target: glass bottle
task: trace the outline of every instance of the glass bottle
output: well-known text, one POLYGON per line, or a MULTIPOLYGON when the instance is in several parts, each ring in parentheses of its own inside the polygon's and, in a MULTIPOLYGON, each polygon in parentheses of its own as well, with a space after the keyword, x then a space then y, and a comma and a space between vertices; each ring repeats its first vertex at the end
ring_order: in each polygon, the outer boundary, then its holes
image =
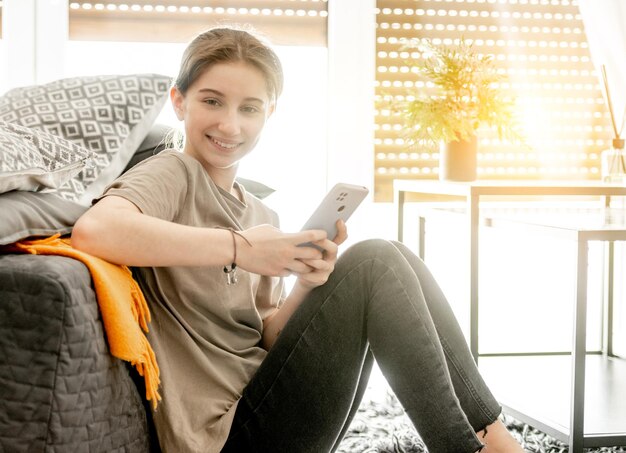
POLYGON ((624 150, 625 140, 617 138, 612 140, 612 147, 601 152, 601 176, 603 181, 607 183, 614 183, 626 185, 626 151, 624 150))

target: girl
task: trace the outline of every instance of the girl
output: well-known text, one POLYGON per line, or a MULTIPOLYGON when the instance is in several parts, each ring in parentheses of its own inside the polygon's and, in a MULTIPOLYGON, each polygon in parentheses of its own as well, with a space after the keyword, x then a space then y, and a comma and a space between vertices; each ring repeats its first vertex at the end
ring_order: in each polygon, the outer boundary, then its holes
POLYGON ((174 111, 184 125, 185 138, 182 152, 170 149, 141 163, 115 181, 75 226, 72 237, 73 246, 115 263, 138 267, 137 277, 154 317, 148 337, 160 363, 163 399, 153 414, 160 446, 166 452, 326 452, 335 451, 359 406, 374 357, 431 453, 514 452, 523 451, 498 419, 501 409, 481 378, 448 303, 424 263, 400 243, 372 239, 350 247, 338 259, 338 247, 348 237, 344 223, 339 222, 336 238, 326 238, 324 231, 312 230, 290 234, 279 231, 277 216, 235 181, 238 164, 255 146, 281 92, 283 83, 280 61, 271 49, 246 31, 218 27, 201 34, 185 50, 180 71, 170 92, 174 111), (283 294, 283 276, 298 276, 289 295, 283 294), (323 250, 297 245, 311 241, 323 250))

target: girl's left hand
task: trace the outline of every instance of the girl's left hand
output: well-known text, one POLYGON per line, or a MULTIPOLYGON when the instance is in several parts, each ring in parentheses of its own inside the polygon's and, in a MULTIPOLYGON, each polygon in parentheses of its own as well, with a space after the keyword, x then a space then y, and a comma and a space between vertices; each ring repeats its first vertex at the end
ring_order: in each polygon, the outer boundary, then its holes
POLYGON ((337 230, 337 235, 333 240, 327 239, 314 242, 314 244, 324 249, 322 259, 304 259, 301 261, 309 266, 310 271, 305 273, 295 273, 298 279, 296 283, 305 289, 309 290, 322 285, 327 281, 334 268, 338 255, 338 246, 342 244, 347 238, 347 229, 345 224, 342 220, 338 220, 336 224, 337 230))

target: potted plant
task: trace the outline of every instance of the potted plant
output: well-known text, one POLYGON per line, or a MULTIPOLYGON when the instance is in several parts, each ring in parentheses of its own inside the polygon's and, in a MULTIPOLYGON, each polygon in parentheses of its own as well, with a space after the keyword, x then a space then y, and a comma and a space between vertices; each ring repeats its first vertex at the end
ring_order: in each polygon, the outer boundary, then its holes
POLYGON ((411 92, 405 101, 395 105, 394 109, 403 116, 406 136, 413 145, 429 143, 439 144, 440 156, 440 180, 471 181, 476 179, 477 155, 477 129, 481 126, 495 127, 500 138, 515 136, 512 112, 513 100, 509 98, 495 85, 505 78, 497 72, 492 56, 479 54, 462 38, 456 46, 437 46, 427 40, 417 41, 408 45, 419 50, 422 58, 412 60, 408 65, 426 80, 426 88, 411 92))

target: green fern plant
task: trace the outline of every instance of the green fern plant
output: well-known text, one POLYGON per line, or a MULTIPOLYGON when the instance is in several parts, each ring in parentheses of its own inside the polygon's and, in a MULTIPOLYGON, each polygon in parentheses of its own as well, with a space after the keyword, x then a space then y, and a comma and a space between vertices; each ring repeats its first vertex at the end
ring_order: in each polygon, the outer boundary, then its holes
POLYGON ((422 55, 422 59, 415 59, 408 62, 409 66, 423 77, 427 83, 427 90, 421 89, 408 93, 409 100, 398 103, 392 108, 403 116, 407 138, 414 143, 433 142, 450 142, 460 140, 469 140, 480 126, 495 127, 500 138, 511 138, 516 136, 512 111, 514 101, 506 97, 495 85, 505 77, 498 73, 491 55, 481 55, 474 50, 472 46, 463 39, 456 46, 436 46, 431 41, 425 40, 408 46, 419 50, 422 55))

